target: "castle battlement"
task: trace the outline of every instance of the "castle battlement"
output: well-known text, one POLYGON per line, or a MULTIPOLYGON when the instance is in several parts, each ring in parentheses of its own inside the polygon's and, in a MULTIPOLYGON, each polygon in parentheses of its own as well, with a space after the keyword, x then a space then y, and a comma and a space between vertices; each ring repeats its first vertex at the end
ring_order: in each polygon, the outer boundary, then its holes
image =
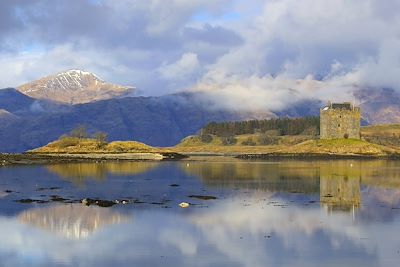
POLYGON ((359 107, 356 107, 349 102, 337 103, 333 103, 329 102, 328 105, 320 109, 320 139, 328 139, 349 138, 360 139, 360 129, 361 111, 359 107))

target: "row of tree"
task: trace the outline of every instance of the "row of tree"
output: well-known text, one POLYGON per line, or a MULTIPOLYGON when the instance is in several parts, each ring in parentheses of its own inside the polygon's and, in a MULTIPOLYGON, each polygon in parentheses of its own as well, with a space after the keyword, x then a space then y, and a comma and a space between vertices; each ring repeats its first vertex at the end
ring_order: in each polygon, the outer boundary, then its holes
POLYGON ((92 135, 88 133, 87 128, 85 125, 78 125, 77 127, 71 130, 69 134, 61 136, 61 138, 69 137, 76 138, 80 140, 88 138, 96 139, 95 140, 100 143, 105 144, 107 143, 108 136, 107 133, 101 132, 96 132, 93 134, 92 135))
POLYGON ((201 131, 201 135, 205 135, 210 134, 225 137, 244 134, 253 134, 257 132, 264 133, 270 131, 274 131, 278 135, 298 135, 302 134, 311 135, 318 135, 320 126, 320 117, 304 117, 302 118, 280 118, 264 120, 254 120, 230 122, 219 122, 221 123, 212 122, 206 125, 201 131))

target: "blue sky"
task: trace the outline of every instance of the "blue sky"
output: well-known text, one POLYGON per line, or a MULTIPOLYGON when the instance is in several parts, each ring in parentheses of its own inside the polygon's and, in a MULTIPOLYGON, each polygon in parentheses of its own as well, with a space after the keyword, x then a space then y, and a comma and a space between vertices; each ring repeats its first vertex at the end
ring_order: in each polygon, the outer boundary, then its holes
POLYGON ((243 101, 259 108, 280 108, 299 100, 309 97, 338 100, 347 99, 359 88, 400 88, 400 19, 396 12, 400 9, 400 2, 396 0, 381 1, 377 0, 259 0, 249 1, 227 0, 164 0, 119 0, 37 0, 27 1, 17 0, 0 2, 0 87, 14 87, 37 78, 69 69, 82 69, 93 72, 107 81, 134 86, 144 95, 158 95, 191 90, 201 91, 220 104, 219 100, 224 99, 223 104, 233 108, 246 107, 243 101))

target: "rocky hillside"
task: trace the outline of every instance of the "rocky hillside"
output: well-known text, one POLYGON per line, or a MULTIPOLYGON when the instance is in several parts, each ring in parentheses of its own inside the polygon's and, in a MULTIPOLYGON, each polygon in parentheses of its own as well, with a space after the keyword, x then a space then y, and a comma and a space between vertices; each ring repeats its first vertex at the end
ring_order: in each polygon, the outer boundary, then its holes
POLYGON ((381 124, 396 123, 400 123, 400 93, 394 89, 367 89, 361 90, 357 92, 357 97, 361 102, 362 118, 369 124, 381 124))
POLYGON ((32 82, 17 87, 17 89, 24 94, 37 99, 45 99, 65 103, 72 104, 87 103, 111 98, 124 96, 132 92, 134 88, 132 87, 111 84, 104 81, 92 73, 80 70, 70 70, 56 74, 48 76, 32 82))

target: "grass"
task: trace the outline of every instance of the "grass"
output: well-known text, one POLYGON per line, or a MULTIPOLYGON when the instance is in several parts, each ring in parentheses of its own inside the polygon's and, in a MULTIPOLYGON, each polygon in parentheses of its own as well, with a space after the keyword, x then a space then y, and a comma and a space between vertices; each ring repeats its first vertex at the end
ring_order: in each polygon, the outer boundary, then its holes
POLYGON ((235 154, 273 153, 288 154, 326 154, 349 155, 386 155, 395 153, 400 154, 400 124, 394 125, 381 125, 365 127, 362 128, 362 135, 365 140, 351 139, 342 139, 320 140, 315 137, 305 135, 289 136, 266 135, 261 133, 240 135, 234 137, 236 141, 233 145, 224 145, 224 139, 213 135, 206 138, 199 136, 189 136, 185 138, 177 146, 170 148, 155 148, 139 142, 133 141, 116 141, 109 143, 102 143, 95 139, 86 138, 82 139, 71 137, 63 137, 43 147, 30 151, 34 153, 145 153, 166 152, 189 153, 212 153, 235 154))
POLYGON ((373 126, 363 127, 361 133, 362 137, 369 142, 390 147, 397 150, 400 146, 400 124, 389 124, 387 125, 377 125, 373 126))
POLYGON ((178 145, 171 149, 175 152, 182 153, 214 153, 237 154, 256 153, 264 154, 270 153, 287 154, 322 154, 350 155, 381 156, 400 152, 400 147, 394 147, 376 144, 364 140, 354 139, 341 139, 321 140, 308 136, 277 136, 278 140, 277 144, 266 145, 262 145, 257 141, 255 146, 242 145, 242 142, 251 138, 254 140, 258 140, 259 134, 252 135, 242 135, 236 136, 237 142, 235 145, 224 145, 219 141, 217 137, 213 137, 213 141, 209 143, 202 143, 199 136, 193 136, 186 138, 178 145))
POLYGON ((383 155, 394 152, 390 149, 379 145, 370 143, 366 141, 357 139, 333 139, 331 140, 310 140, 297 145, 285 148, 281 150, 281 152, 288 153, 308 153, 329 154, 348 155, 346 154, 365 155, 383 155))
POLYGON ((259 146, 269 146, 273 144, 286 145, 292 145, 300 143, 313 138, 312 136, 301 135, 293 136, 274 136, 272 135, 268 136, 270 144, 263 144, 260 139, 265 135, 260 134, 249 134, 239 135, 235 136, 236 142, 234 145, 224 145, 222 140, 219 136, 212 135, 212 141, 207 143, 201 141, 201 137, 196 135, 189 136, 183 139, 176 147, 183 149, 186 147, 198 147, 196 146, 205 147, 226 146, 237 147, 246 146, 252 148, 259 146), (251 141, 255 145, 245 145, 251 143, 247 141, 251 141))
POLYGON ((386 124, 384 125, 377 125, 362 127, 361 132, 363 136, 366 135, 395 135, 400 136, 400 124, 386 124))
POLYGON ((28 152, 35 153, 147 153, 156 152, 156 149, 143 143, 138 142, 134 141, 116 141, 109 143, 104 143, 100 142, 95 139, 87 138, 82 139, 74 137, 63 137, 43 147, 35 149, 28 152))

